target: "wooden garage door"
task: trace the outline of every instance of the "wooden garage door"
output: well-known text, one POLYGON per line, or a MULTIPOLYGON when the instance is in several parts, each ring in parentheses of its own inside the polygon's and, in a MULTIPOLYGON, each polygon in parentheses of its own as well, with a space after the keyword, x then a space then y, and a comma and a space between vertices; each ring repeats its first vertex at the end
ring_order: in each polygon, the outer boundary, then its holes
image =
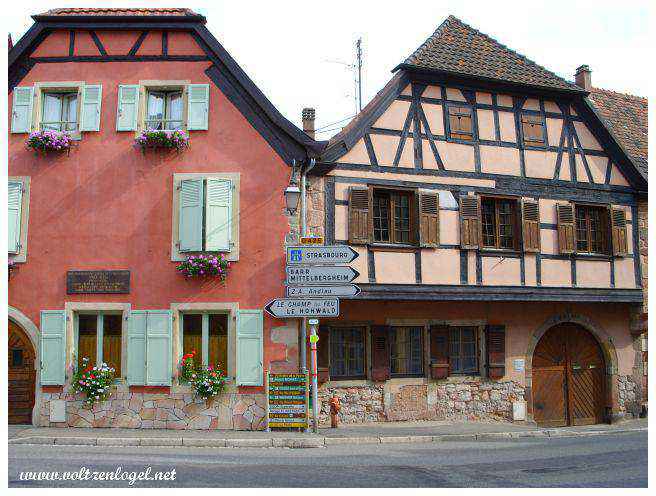
POLYGON ((534 352, 532 378, 534 419, 540 426, 557 426, 593 424, 603 422, 605 401, 605 367, 601 350, 595 338, 587 331, 581 327, 573 324, 564 324, 550 329, 541 339, 534 352))
POLYGON ((9 424, 31 424, 35 397, 35 386, 36 372, 34 366, 35 354, 30 340, 20 327, 9 320, 8 329, 8 406, 9 424))

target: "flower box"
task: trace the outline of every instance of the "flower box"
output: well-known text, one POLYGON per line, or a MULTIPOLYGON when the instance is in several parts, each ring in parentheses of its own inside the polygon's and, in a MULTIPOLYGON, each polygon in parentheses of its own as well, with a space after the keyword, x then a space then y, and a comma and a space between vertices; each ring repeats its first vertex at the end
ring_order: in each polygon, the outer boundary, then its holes
POLYGON ((38 153, 59 152, 69 152, 72 145, 72 137, 69 132, 52 130, 41 130, 30 133, 26 141, 26 147, 33 150, 38 153))
POLYGON ((229 267, 229 263, 223 254, 213 255, 189 255, 186 259, 177 266, 177 270, 188 278, 199 277, 207 277, 218 278, 223 282, 227 276, 229 267))
POLYGON ((189 146, 189 136, 185 131, 179 130, 161 130, 147 129, 142 131, 140 135, 135 139, 136 145, 144 151, 147 149, 160 149, 181 151, 189 146))

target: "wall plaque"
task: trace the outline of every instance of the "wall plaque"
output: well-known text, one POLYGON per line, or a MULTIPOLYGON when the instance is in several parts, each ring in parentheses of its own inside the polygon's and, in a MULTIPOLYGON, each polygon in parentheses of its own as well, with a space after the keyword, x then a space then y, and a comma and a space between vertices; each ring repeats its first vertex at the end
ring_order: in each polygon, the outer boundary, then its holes
POLYGON ((121 293, 126 294, 130 292, 130 270, 92 270, 88 271, 67 271, 67 294, 96 293, 121 293))

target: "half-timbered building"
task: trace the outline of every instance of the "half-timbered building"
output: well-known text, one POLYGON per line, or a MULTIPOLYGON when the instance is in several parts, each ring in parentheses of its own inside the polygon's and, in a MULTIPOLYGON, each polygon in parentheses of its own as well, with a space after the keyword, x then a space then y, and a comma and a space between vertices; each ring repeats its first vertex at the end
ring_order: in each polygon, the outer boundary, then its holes
POLYGON ((393 70, 393 78, 343 130, 333 137, 311 173, 310 196, 314 232, 325 235, 326 243, 350 244, 360 255, 353 263, 363 293, 342 303, 340 318, 322 322, 319 345, 321 397, 339 396, 344 406, 342 417, 349 422, 413 419, 489 419, 526 420, 549 426, 600 423, 639 413, 642 371, 638 332, 632 332, 631 320, 644 301, 638 243, 638 203, 647 198, 646 163, 640 164, 601 114, 589 86, 589 68, 580 66, 574 85, 451 16, 413 53, 393 70))

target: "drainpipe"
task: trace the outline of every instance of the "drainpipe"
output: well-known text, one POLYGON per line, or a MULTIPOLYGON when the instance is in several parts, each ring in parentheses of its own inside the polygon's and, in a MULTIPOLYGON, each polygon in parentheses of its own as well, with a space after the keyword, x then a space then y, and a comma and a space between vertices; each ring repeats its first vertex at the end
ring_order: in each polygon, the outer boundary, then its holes
MULTIPOLYGON (((313 157, 304 169, 301 170, 301 236, 307 236, 307 211, 306 190, 307 186, 306 177, 307 173, 315 166, 315 160, 313 157)), ((302 345, 300 351, 300 367, 302 373, 307 373, 307 318, 303 318, 301 322, 301 341, 302 345)))

